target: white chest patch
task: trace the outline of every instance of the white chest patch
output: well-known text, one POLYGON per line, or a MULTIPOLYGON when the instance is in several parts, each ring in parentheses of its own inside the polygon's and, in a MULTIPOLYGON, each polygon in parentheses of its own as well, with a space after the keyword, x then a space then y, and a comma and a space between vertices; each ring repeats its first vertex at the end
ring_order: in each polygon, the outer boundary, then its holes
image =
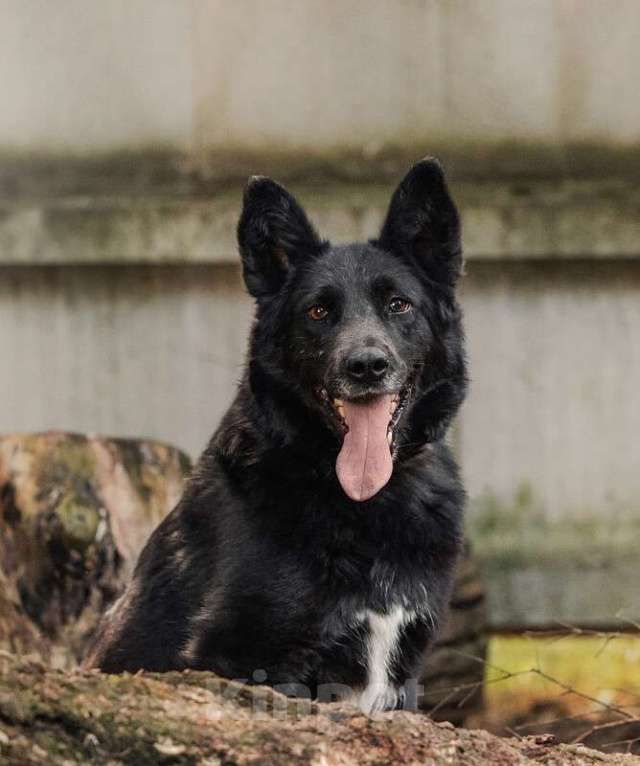
POLYGON ((390 669, 396 653, 403 628, 414 619, 415 613, 400 606, 395 606, 388 613, 384 614, 367 610, 365 614, 369 627, 369 634, 366 647, 367 675, 367 685, 359 696, 359 705, 363 712, 370 714, 395 707, 399 691, 390 679, 390 669))

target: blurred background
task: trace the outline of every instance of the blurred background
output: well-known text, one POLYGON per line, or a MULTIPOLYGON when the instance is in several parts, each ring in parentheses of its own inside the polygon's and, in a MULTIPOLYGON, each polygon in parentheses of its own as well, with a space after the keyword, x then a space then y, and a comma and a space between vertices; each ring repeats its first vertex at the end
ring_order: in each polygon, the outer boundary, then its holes
POLYGON ((0 1, 0 432, 38 432, 50 429, 167 441, 196 458, 230 401, 241 372, 252 308, 240 280, 234 233, 244 180, 251 173, 272 175, 295 192, 323 234, 337 241, 375 236, 392 189, 411 163, 427 153, 443 160, 463 216, 467 265, 462 287, 472 379, 471 394, 451 435, 470 492, 469 533, 487 590, 488 623, 496 642, 493 649, 513 670, 532 664, 525 631, 569 630, 575 671, 600 689, 640 687, 638 638, 632 632, 640 617, 640 396, 640 97, 640 4, 635 0, 208 0, 0 1), (604 637, 611 660, 587 662, 591 649, 576 648, 577 630, 597 643, 604 637))

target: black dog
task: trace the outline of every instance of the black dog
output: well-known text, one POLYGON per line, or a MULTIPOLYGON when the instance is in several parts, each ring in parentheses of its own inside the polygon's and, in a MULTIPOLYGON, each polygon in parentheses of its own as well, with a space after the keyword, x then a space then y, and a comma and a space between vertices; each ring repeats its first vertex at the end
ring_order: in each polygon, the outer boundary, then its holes
POLYGON ((245 283, 258 304, 246 372, 235 399, 200 461, 180 503, 155 531, 141 554, 132 583, 104 621, 88 663, 108 672, 207 668, 228 677, 285 686, 324 698, 352 691, 366 712, 393 708, 402 703, 403 684, 412 677, 445 612, 460 539, 464 495, 453 459, 442 439, 464 396, 466 381, 461 316, 453 291, 462 266, 459 219, 438 163, 429 159, 415 164, 395 193, 378 240, 335 247, 318 238, 300 206, 280 185, 264 177, 252 178, 246 189, 238 233, 245 283))

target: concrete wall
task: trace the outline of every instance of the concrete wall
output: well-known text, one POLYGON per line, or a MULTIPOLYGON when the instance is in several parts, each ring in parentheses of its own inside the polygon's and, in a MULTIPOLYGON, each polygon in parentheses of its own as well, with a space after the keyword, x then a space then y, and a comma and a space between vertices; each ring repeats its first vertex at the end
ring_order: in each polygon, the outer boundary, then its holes
POLYGON ((428 137, 478 141, 523 138, 554 142, 579 139, 634 140, 640 135, 640 114, 634 72, 640 62, 634 31, 638 22, 638 5, 632 0, 616 2, 614 11, 606 0, 416 0, 311 0, 303 3, 275 0, 229 3, 195 3, 197 71, 205 76, 195 78, 196 144, 213 147, 232 141, 261 146, 283 142, 312 149, 346 144, 373 150, 382 143, 413 142, 428 137))
POLYGON ((640 262, 610 263, 577 261, 572 264, 547 262, 511 264, 473 263, 463 290, 472 377, 471 393, 460 426, 460 453, 472 493, 476 496, 489 492, 507 504, 517 502, 517 495, 528 491, 552 521, 567 515, 596 516, 605 509, 612 516, 640 510, 640 483, 638 435, 640 431, 640 344, 636 341, 640 322, 640 262))
POLYGON ((636 37, 640 11, 636 0, 442 0, 238 0, 111 0, 99 4, 76 0, 0 0, 0 148, 85 151, 156 145, 199 150, 239 147, 319 150, 347 146, 372 155, 385 144, 522 139, 555 143, 582 140, 622 144, 637 141, 640 135, 640 101, 636 95, 640 55, 636 37))
MULTIPOLYGON (((484 510, 497 506, 509 515, 523 499, 551 522, 566 518, 629 517, 640 509, 637 435, 640 431, 640 356, 636 339, 640 322, 640 262, 514 263, 470 261, 462 292, 469 346, 472 386, 456 431, 456 446, 464 467, 468 489, 484 510)), ((231 399, 242 368, 252 306, 235 267, 210 265, 130 266, 93 265, 68 267, 4 267, 0 284, 0 351, 4 365, 0 381, 0 428, 4 431, 33 431, 54 428, 169 440, 195 457, 203 447, 231 399)))
POLYGON ((470 531, 491 578, 491 614, 495 625, 550 623, 554 619, 611 621, 621 608, 640 618, 635 583, 640 575, 633 543, 640 534, 640 406, 636 391, 640 373, 640 100, 637 95, 639 4, 634 0, 310 0, 111 0, 99 4, 78 0, 0 0, 0 430, 54 428, 162 438, 197 454, 231 398, 241 367, 252 308, 239 283, 234 238, 243 175, 270 172, 294 187, 325 234, 341 240, 375 235, 394 182, 414 158, 429 151, 444 156, 463 215, 469 274, 463 284, 473 385, 454 436, 470 492, 470 531))
POLYGON ((188 42, 192 27, 191 10, 188 3, 169 0, 112 0, 95 3, 72 0, 52 3, 47 0, 0 0, 0 92, 3 98, 0 113, 0 146, 6 149, 81 152, 162 144, 189 146, 192 130, 192 61, 188 42))
POLYGON ((456 443, 470 497, 470 530, 488 573, 490 609, 494 623, 503 626, 552 625, 556 619, 573 625, 593 621, 611 626, 640 613, 637 584, 640 573, 636 544, 640 538, 640 398, 637 391, 640 380, 640 261, 548 261, 471 262, 463 296, 470 353, 471 391, 458 424, 456 443))
POLYGON ((145 436, 171 442, 196 457, 205 445, 230 399, 241 372, 251 308, 249 299, 241 293, 238 271, 231 267, 112 267, 99 265, 72 267, 6 267, 0 271, 0 351, 3 361, 0 377, 0 429, 5 432, 56 429, 124 436, 145 436))

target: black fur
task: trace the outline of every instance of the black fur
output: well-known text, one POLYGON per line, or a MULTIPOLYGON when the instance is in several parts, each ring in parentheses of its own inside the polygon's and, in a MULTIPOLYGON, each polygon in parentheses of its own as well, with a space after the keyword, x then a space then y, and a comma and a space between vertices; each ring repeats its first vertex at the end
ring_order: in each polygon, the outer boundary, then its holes
POLYGON ((453 291, 462 266, 459 219, 437 161, 427 159, 415 165, 395 192, 379 240, 335 247, 318 238, 299 204, 280 186, 267 178, 253 178, 246 189, 238 236, 246 285, 258 302, 246 371, 234 401, 199 462, 179 504, 152 535, 140 557, 132 583, 99 632, 89 663, 109 672, 198 668, 241 679, 277 684, 301 684, 316 693, 320 684, 343 684, 358 689, 368 682, 365 651, 369 623, 356 617, 366 611, 384 614, 396 603, 416 614, 403 630, 391 667, 392 684, 400 691, 434 637, 448 601, 454 564, 460 545, 463 493, 455 463, 442 439, 463 398, 466 382, 461 316, 453 291), (405 408, 394 430, 394 469, 389 483, 370 499, 360 503, 348 499, 336 477, 335 464, 342 436, 318 391, 349 400, 404 387, 408 393, 405 408), (349 361, 369 347, 384 358, 388 367, 382 380, 360 382, 349 376, 349 361), (390 313, 390 301, 398 296, 412 305, 407 312, 390 313), (329 311, 321 322, 309 318, 308 309, 317 304, 329 311))

